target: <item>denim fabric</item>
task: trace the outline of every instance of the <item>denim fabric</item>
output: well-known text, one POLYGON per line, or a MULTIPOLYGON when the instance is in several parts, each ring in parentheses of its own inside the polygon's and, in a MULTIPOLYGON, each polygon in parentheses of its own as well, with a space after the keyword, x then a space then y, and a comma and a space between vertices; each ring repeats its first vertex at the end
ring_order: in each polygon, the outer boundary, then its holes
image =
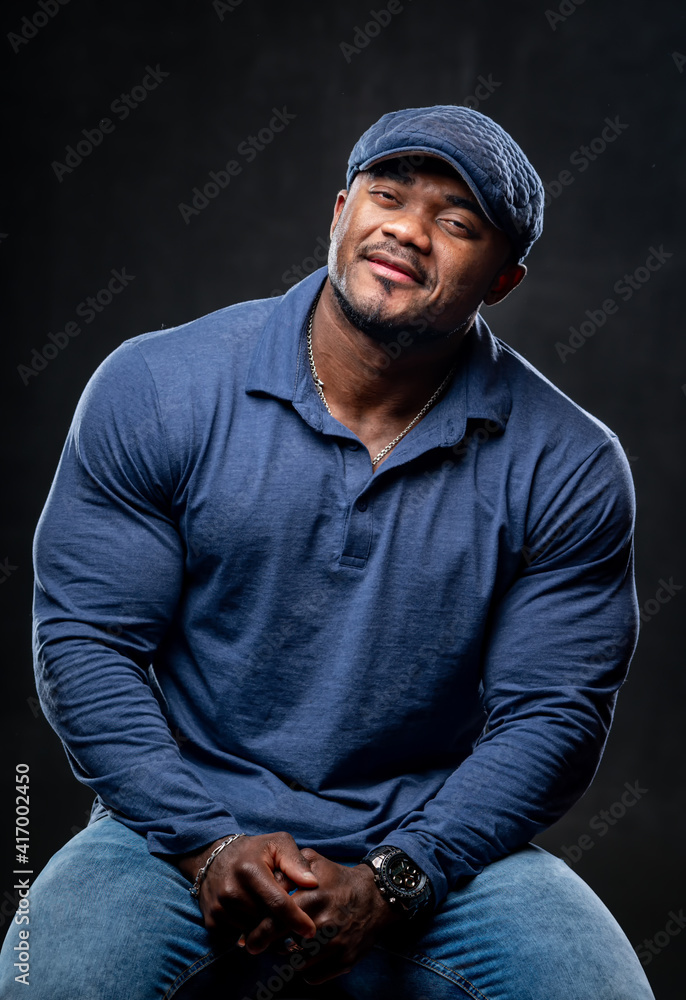
POLYGON ((636 955, 617 923, 590 888, 565 864, 539 848, 530 845, 493 864, 457 891, 451 891, 433 914, 421 924, 394 926, 388 942, 374 947, 349 973, 321 986, 309 986, 286 958, 272 951, 253 957, 232 943, 213 950, 197 904, 188 891, 188 882, 172 864, 150 854, 143 837, 108 817, 84 829, 53 857, 35 882, 30 895, 29 992, 14 979, 19 926, 12 921, 0 958, 0 999, 31 996, 32 1000, 233 1000, 344 1000, 430 1000, 471 997, 475 1000, 651 1000, 653 996, 636 955))

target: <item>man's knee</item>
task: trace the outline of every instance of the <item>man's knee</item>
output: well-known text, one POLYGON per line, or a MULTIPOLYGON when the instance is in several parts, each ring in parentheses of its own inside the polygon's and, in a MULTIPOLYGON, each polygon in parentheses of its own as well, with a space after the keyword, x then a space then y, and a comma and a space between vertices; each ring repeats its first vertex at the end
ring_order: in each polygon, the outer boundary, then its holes
MULTIPOLYGON (((52 857, 29 891, 28 982, 35 1000, 72 1000, 77 996, 142 998, 158 994, 160 974, 166 976, 167 987, 210 950, 199 908, 188 892, 186 881, 173 866, 149 855, 145 840, 113 820, 103 819, 81 832, 52 857)), ((13 919, 0 959, 0 997, 12 997, 19 984, 15 982, 13 956, 22 941, 17 916, 13 919)))
POLYGON ((447 895, 415 949, 446 964, 486 996, 507 999, 527 996, 535 1000, 625 1000, 652 1000, 652 994, 636 954, 615 919, 591 888, 568 865, 541 849, 531 845, 485 868, 481 874, 447 895))

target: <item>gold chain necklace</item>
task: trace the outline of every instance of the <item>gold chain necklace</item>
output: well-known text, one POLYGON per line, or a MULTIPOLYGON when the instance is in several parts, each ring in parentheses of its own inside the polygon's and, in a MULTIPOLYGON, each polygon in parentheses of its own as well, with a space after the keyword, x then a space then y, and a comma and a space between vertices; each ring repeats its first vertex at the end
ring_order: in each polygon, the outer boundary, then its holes
MULTIPOLYGON (((397 436, 371 460, 373 467, 377 465, 381 460, 412 428, 425 414, 430 408, 448 383, 458 365, 454 364, 438 388, 419 412, 401 433, 397 436)), ((323 384, 318 375, 314 361, 312 345, 312 331, 314 312, 322 290, 320 290, 311 307, 308 323, 307 334, 307 346, 311 372, 316 389, 329 414, 333 416, 323 390, 323 384)))

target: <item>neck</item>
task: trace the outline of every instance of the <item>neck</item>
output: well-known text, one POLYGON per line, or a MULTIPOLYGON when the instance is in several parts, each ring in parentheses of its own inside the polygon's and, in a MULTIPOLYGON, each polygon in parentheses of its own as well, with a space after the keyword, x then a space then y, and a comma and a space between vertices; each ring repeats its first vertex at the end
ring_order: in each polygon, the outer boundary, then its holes
POLYGON ((399 353, 396 359, 380 344, 351 324, 343 314, 327 277, 315 310, 312 327, 312 347, 318 375, 323 383, 327 402, 334 416, 353 430, 368 423, 393 422, 411 419, 424 405, 456 362, 465 335, 472 326, 474 318, 452 337, 440 342, 434 341, 425 345, 410 343, 404 347, 394 346, 392 353, 399 353))

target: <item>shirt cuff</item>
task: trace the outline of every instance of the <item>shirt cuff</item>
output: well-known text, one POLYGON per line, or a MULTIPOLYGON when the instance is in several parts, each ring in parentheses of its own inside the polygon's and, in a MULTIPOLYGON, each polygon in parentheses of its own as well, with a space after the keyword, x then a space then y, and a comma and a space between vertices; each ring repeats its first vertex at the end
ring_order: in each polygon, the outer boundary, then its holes
MULTIPOLYGON (((430 880, 434 896, 434 909, 438 908, 450 890, 456 887, 455 883, 449 885, 447 878, 437 859, 438 842, 426 834, 399 831, 395 833, 391 833, 384 837, 383 844, 400 848, 407 854, 410 859, 422 869, 430 880)), ((465 862, 463 874, 465 878, 474 876, 473 869, 465 862)), ((451 866, 451 874, 455 867, 451 866)), ((458 881, 461 875, 458 871, 458 881)))

